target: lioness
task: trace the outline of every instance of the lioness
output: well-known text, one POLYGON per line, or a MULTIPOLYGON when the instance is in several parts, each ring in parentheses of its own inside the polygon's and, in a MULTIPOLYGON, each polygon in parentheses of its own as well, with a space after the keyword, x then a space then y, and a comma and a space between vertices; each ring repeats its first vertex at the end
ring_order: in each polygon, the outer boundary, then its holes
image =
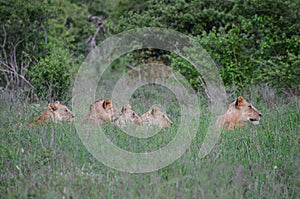
POLYGON ((141 120, 141 119, 137 113, 133 111, 131 106, 130 104, 126 104, 122 107, 121 111, 121 115, 116 119, 115 123, 119 125, 126 125, 124 124, 129 123, 140 124, 141 120))
POLYGON ((33 121, 32 120, 29 124, 31 125, 36 124, 49 124, 47 123, 52 122, 56 123, 60 121, 69 121, 67 122, 73 121, 74 117, 74 114, 64 105, 60 104, 59 100, 54 103, 50 103, 45 111, 33 121))
POLYGON ((227 129, 232 130, 236 127, 240 127, 244 126, 249 122, 255 125, 259 124, 260 117, 262 116, 262 113, 257 110, 253 105, 249 103, 241 96, 239 96, 236 100, 229 105, 226 112, 217 119, 216 126, 219 128, 223 128, 227 129))
POLYGON ((141 121, 142 119, 141 125, 156 125, 160 127, 160 128, 164 127, 168 127, 174 123, 167 117, 167 115, 160 111, 158 107, 157 106, 153 106, 152 108, 141 116, 141 121))
POLYGON ((109 122, 113 121, 118 117, 118 113, 117 112, 113 107, 111 100, 107 98, 106 100, 99 99, 93 103, 90 107, 89 111, 85 117, 84 116, 84 121, 87 121, 93 124, 100 124, 104 121, 109 122))

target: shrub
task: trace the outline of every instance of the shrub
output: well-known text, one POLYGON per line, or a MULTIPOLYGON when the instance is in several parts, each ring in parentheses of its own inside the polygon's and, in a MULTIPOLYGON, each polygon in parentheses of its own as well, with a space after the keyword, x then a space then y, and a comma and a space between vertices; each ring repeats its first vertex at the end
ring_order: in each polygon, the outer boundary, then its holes
POLYGON ((68 51, 58 46, 53 44, 49 44, 46 48, 50 51, 45 57, 41 58, 37 64, 32 66, 28 72, 28 76, 31 83, 35 86, 34 91, 38 96, 39 98, 49 100, 47 101, 61 100, 71 96, 69 92, 72 84, 72 80, 79 67, 75 59, 71 57, 68 51))

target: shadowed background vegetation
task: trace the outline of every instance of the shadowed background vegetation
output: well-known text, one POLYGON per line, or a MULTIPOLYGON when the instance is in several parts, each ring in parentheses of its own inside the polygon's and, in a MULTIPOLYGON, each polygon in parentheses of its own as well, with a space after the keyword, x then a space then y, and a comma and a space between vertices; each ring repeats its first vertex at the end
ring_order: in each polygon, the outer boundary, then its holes
MULTIPOLYGON (((0 0, 0 137, 0 198, 107 198, 111 197, 132 198, 294 198, 299 198, 299 178, 300 86, 300 1, 292 0, 126 0, 0 0), (72 124, 41 126, 32 128, 27 125, 29 121, 36 117, 48 103, 58 100, 67 105, 71 105, 73 83, 81 63, 91 50, 107 38, 127 30, 142 27, 159 27, 173 29, 192 37, 201 44, 214 60, 217 65, 231 102, 239 93, 252 103, 264 114, 259 126, 223 133, 213 152, 203 159, 199 158, 198 153, 209 122, 206 96, 203 91, 200 75, 190 63, 175 54, 155 49, 147 49, 131 52, 114 61, 106 72, 103 82, 109 89, 126 70, 145 63, 162 63, 181 73, 198 93, 203 100, 199 131, 191 146, 185 154, 171 165, 155 172, 144 174, 132 174, 119 172, 105 166, 94 158, 82 144, 72 124)), ((158 148, 171 140, 176 132, 176 125, 149 140, 138 141, 123 133, 117 127, 105 126, 107 136, 122 148, 136 152, 158 148)), ((133 96, 131 102, 138 107, 140 101, 144 99, 143 104, 174 102, 166 105, 166 110, 172 119, 177 118, 179 114, 172 96, 167 100, 160 98, 160 90, 140 88, 133 96)), ((102 89, 100 84, 98 97, 108 97, 110 91, 102 89)), ((141 112, 146 111, 146 107, 140 107, 141 112)))
MULTIPOLYGON (((166 1, 160 0, 134 1, 130 0, 116 1, 100 0, 94 1, 72 0, 44 0, 38 1, 2 0, 0 4, 1 17, 0 58, 0 85, 1 91, 9 95, 24 94, 35 100, 40 99, 49 101, 59 99, 70 98, 70 88, 80 64, 92 48, 108 37, 126 30, 139 27, 160 27, 173 29, 195 38, 207 50, 218 66, 225 85, 238 92, 248 85, 266 85, 280 93, 291 94, 299 94, 300 76, 300 61, 299 54, 300 36, 299 1, 295 0, 284 1, 278 0, 264 0, 260 1, 248 0, 221 1, 217 0, 170 0, 166 1)), ((201 86, 197 73, 190 64, 172 54, 153 49, 146 52, 131 53, 126 59, 115 65, 112 69, 126 68, 126 62, 134 66, 150 59, 163 59, 164 63, 171 66, 182 73, 198 91, 201 86)))

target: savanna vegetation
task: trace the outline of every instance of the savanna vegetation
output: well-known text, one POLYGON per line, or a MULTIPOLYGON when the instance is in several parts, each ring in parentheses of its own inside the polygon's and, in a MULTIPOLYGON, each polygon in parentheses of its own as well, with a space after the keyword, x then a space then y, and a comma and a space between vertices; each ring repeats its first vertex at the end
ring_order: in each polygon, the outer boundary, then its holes
MULTIPOLYGON (((296 0, 233 0, 229 1, 217 0, 92 0, 0 0, 0 128, 1 132, 0 151, 0 198, 7 198, 153 198, 300 198, 299 146, 300 120, 300 2, 296 0), (203 158, 199 158, 199 151, 209 123, 208 110, 209 99, 206 98, 204 85, 197 70, 189 62, 175 54, 156 49, 145 49, 131 52, 114 61, 105 73, 106 88, 112 88, 123 73, 141 64, 149 62, 163 63, 183 75, 199 96, 201 111, 197 134, 191 145, 184 155, 172 164, 157 171, 143 174, 134 174, 118 171, 106 166, 92 156, 85 147, 76 132, 74 124, 54 124, 32 127, 27 124, 36 117, 48 103, 58 100, 71 107, 73 85, 80 66, 86 56, 99 44, 107 38, 127 30, 143 27, 156 27, 172 29, 188 35, 200 44, 215 61, 227 91, 229 103, 238 95, 242 95, 250 102, 264 114, 259 125, 223 133, 211 153, 203 158)), ((117 145, 129 151, 138 152, 157 149, 166 144, 175 136, 179 121, 180 111, 174 95, 169 93, 167 99, 162 99, 160 87, 139 88, 130 101, 140 115, 150 107, 152 103, 165 104, 167 114, 175 124, 171 128, 164 130, 152 138, 141 140, 129 136, 116 127, 109 125, 104 126, 107 136, 117 145)), ((100 86, 96 97, 110 97, 111 92, 100 86)))

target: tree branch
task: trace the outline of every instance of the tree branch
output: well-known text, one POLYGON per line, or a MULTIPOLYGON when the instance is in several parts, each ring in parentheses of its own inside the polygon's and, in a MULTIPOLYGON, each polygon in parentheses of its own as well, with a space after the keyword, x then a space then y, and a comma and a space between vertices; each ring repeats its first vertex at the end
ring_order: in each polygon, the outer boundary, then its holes
POLYGON ((132 70, 139 72, 141 72, 141 68, 139 67, 134 67, 128 64, 126 64, 126 68, 127 67, 132 70))
POLYGON ((32 88, 34 88, 34 87, 24 76, 19 74, 12 71, 7 70, 3 69, 0 68, 0 71, 3 72, 11 74, 15 74, 22 79, 32 88))
POLYGON ((4 23, 3 25, 1 21, 0 23, 2 24, 3 34, 3 45, 2 43, 1 48, 4 48, 6 44, 7 34, 6 30, 4 26, 4 23))
POLYGON ((138 73, 138 77, 141 82, 142 77, 141 79, 141 68, 139 67, 134 67, 128 64, 126 64, 126 67, 132 70, 137 72, 138 73))
POLYGON ((92 49, 96 47, 96 37, 98 34, 100 30, 101 29, 104 35, 105 33, 106 35, 106 26, 104 22, 101 17, 89 15, 88 18, 88 20, 94 23, 94 24, 97 28, 95 32, 92 36, 90 36, 88 40, 90 47, 90 49, 92 49))

